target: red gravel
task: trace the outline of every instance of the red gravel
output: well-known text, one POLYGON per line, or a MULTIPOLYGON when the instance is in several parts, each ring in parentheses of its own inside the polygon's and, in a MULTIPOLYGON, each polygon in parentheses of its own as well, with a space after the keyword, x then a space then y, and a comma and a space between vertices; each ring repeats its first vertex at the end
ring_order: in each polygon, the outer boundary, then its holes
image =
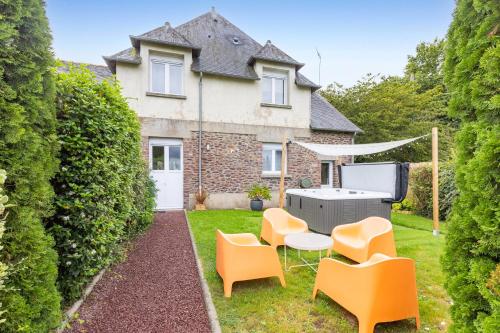
POLYGON ((209 320, 203 297, 203 294, 186 220, 183 211, 157 213, 153 226, 143 236, 137 239, 132 250, 128 253, 127 260, 106 272, 79 310, 79 320, 74 320, 65 332, 200 332, 210 332, 209 320))

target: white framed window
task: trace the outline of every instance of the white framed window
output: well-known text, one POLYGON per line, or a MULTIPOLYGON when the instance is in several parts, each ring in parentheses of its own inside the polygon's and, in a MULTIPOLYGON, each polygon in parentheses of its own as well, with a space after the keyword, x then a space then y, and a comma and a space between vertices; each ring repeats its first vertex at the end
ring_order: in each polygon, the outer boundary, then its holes
POLYGON ((150 92, 163 94, 182 95, 183 93, 183 62, 182 58, 162 56, 155 56, 150 56, 150 92))
POLYGON ((321 187, 324 188, 333 187, 333 169, 334 165, 333 161, 322 161, 321 164, 321 187))
POLYGON ((262 102, 272 104, 284 105, 288 103, 288 73, 286 72, 272 70, 268 70, 264 69, 262 80, 262 102))
MULTIPOLYGON (((263 174, 269 174, 273 175, 280 174, 281 170, 282 150, 282 144, 274 144, 268 143, 263 145, 262 160, 262 170, 263 174)), ((286 169, 286 163, 285 165, 285 171, 286 169)))

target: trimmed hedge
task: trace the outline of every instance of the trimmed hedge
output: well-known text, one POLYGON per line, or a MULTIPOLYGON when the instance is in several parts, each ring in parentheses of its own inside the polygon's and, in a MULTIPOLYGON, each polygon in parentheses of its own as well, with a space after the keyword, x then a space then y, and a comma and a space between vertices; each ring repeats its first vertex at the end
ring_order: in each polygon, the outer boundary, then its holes
POLYGON ((56 194, 55 205, 56 211, 54 216, 47 221, 47 225, 56 240, 56 247, 59 254, 59 287, 66 303, 79 297, 83 288, 92 277, 115 260, 122 241, 146 228, 152 221, 153 215, 154 195, 153 184, 149 178, 141 152, 140 137, 140 125, 137 117, 120 93, 120 88, 116 81, 109 81, 98 82, 90 71, 82 67, 78 68, 70 67, 69 73, 61 73, 56 76, 57 100, 57 131, 61 147, 60 155, 61 167, 52 182, 56 194))
POLYGON ((449 113, 461 121, 460 129, 456 137, 456 183, 459 194, 453 205, 446 242, 445 253, 442 260, 446 278, 446 288, 453 301, 451 312, 453 322, 449 332, 500 332, 500 194, 499 190, 500 174, 500 96, 499 92, 500 80, 500 2, 496 0, 458 0, 453 21, 448 31, 445 67, 445 79, 451 98, 449 104, 449 113))
POLYGON ((47 234, 42 223, 42 218, 49 216, 52 212, 51 204, 53 193, 49 180, 55 174, 57 167, 56 155, 58 147, 55 131, 54 86, 50 71, 53 61, 51 49, 51 38, 44 8, 44 2, 36 0, 5 0, 0 3, 0 169, 8 170, 9 174, 5 184, 5 191, 14 206, 9 209, 0 260, 12 266, 5 288, 0 294, 0 302, 6 312, 3 315, 6 320, 2 327, 3 332, 46 332, 58 325, 60 318, 60 297, 56 288, 57 266, 57 255, 52 237, 47 234))

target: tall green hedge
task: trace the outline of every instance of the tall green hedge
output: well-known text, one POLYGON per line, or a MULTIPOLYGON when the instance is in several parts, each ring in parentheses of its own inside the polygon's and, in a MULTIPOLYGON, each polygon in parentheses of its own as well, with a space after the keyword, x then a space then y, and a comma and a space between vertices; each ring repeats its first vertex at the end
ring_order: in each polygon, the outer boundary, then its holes
MULTIPOLYGON (((0 169, 0 252, 3 248, 2 243, 2 238, 5 231, 5 222, 7 214, 6 210, 9 206, 8 201, 8 196, 4 194, 3 188, 6 178, 6 174, 5 170, 0 169)), ((5 286, 6 280, 8 276, 8 271, 9 267, 5 262, 0 261, 0 293, 5 292, 5 286)), ((4 324, 5 325, 6 320, 4 316, 5 311, 2 303, 0 303, 0 330, 4 324)))
POLYGON ((499 202, 500 154, 500 49, 499 45, 500 33, 500 2, 496 0, 458 0, 453 21, 449 29, 445 65, 445 77, 447 86, 451 96, 449 107, 450 115, 458 118, 462 122, 456 138, 456 183, 459 194, 453 206, 443 263, 446 276, 446 287, 453 300, 451 311, 453 324, 450 328, 450 332, 500 332, 500 206, 499 202))
POLYGON ((6 230, 2 241, 4 245, 0 260, 9 264, 12 268, 4 291, 0 293, 0 302, 6 311, 3 315, 6 320, 1 330, 8 332, 14 331, 45 332, 57 325, 60 318, 60 298, 56 287, 57 265, 57 255, 53 247, 54 241, 45 231, 41 220, 52 213, 51 203, 53 193, 49 180, 55 173, 57 167, 56 154, 58 146, 55 131, 54 87, 50 70, 53 60, 51 49, 51 37, 45 13, 43 1, 31 0, 2 0, 0 4, 0 169, 8 170, 9 176, 5 184, 5 192, 15 206, 10 209, 6 222, 6 230))
POLYGON ((54 216, 47 221, 48 226, 56 241, 56 245, 59 255, 59 284, 64 300, 68 302, 77 298, 88 281, 101 269, 113 262, 123 240, 145 228, 152 221, 154 192, 152 184, 147 175, 146 166, 141 154, 140 137, 140 125, 137 117, 120 93, 120 88, 115 81, 98 82, 89 70, 81 68, 70 68, 70 73, 59 73, 56 78, 57 102, 57 132, 61 147, 60 153, 61 167, 52 182, 56 195, 55 203, 56 211, 54 216))

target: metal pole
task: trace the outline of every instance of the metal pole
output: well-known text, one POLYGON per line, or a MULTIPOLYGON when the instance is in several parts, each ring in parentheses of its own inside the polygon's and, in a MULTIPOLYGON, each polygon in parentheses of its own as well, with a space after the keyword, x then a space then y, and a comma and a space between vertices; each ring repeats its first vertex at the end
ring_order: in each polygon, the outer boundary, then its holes
POLYGON ((199 117, 198 144, 198 190, 201 195, 202 189, 202 100, 203 74, 204 73, 200 72, 199 87, 199 117))
POLYGON ((439 233, 439 189, 438 174, 439 170, 438 165, 438 127, 433 127, 432 130, 432 182, 433 204, 433 235, 438 237, 439 233))

